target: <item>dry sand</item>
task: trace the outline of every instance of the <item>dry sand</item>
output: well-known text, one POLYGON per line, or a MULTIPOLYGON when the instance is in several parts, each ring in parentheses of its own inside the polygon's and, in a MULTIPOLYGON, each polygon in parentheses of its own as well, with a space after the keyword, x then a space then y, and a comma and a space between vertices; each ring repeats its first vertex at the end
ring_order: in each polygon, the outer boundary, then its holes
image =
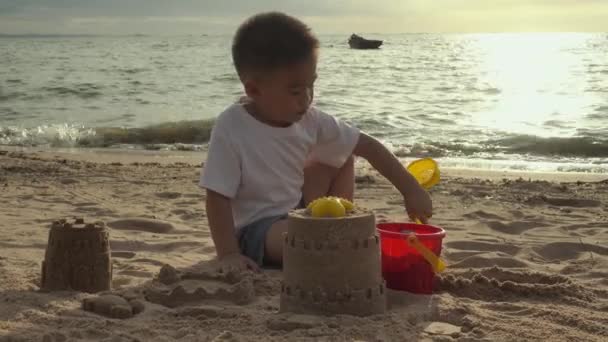
MULTIPOLYGON (((556 341, 607 341, 608 333, 608 175, 562 175, 481 173, 469 170, 445 170, 442 182, 432 190, 436 210, 433 223, 447 229, 443 255, 450 266, 438 281, 436 295, 420 296, 389 292, 390 311, 384 315, 363 318, 347 316, 324 317, 278 314, 281 272, 272 269, 260 274, 218 274, 213 261, 214 251, 207 225, 203 202, 205 194, 196 187, 202 153, 139 153, 47 151, 20 151, 4 149, 0 158, 0 341, 358 341, 481 341, 547 340, 556 341), (96 295, 68 292, 43 293, 39 291, 41 262, 44 256, 50 222, 58 218, 76 216, 105 221, 109 225, 114 271, 112 296, 96 303, 98 307, 113 304, 136 308, 133 318, 115 319, 82 310, 82 300, 95 301, 96 295)), ((356 203, 375 210, 379 220, 404 220, 399 193, 365 165, 359 165, 356 203)))

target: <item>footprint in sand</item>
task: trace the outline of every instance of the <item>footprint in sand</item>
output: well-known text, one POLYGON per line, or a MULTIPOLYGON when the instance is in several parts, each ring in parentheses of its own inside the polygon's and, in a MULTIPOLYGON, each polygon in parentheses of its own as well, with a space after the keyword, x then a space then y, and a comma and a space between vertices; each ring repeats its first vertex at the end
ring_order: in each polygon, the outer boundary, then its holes
POLYGON ((79 184, 80 182, 79 180, 72 178, 62 178, 58 181, 62 184, 65 185, 79 184))
POLYGON ((185 221, 194 220, 202 220, 204 217, 204 213, 200 212, 200 213, 195 212, 191 210, 181 209, 176 209, 171 211, 172 214, 179 215, 180 219, 185 221))
POLYGON ((502 243, 495 243, 475 241, 451 241, 446 243, 446 247, 450 248, 467 251, 473 251, 490 252, 497 251, 505 253, 511 255, 515 255, 522 249, 519 247, 502 243))
POLYGON ((123 219, 110 222, 106 225, 114 229, 121 230, 132 230, 141 231, 159 234, 166 234, 171 232, 175 230, 175 227, 170 223, 158 220, 143 218, 132 218, 128 219, 123 219))
POLYGON ((148 258, 137 258, 139 259, 134 259, 130 262, 137 263, 143 263, 161 267, 165 265, 166 263, 154 259, 148 258))
POLYGON ((597 207, 601 206, 601 202, 596 200, 584 199, 560 198, 554 198, 548 197, 544 199, 546 203, 557 206, 564 206, 581 208, 590 207, 597 207))
POLYGON ((182 215, 189 214, 193 213, 189 210, 183 209, 175 209, 171 211, 171 214, 178 215, 182 215))
POLYGON ((147 243, 142 241, 132 240, 110 240, 110 246, 112 250, 131 251, 138 252, 142 251, 155 252, 167 252, 169 251, 174 252, 178 251, 183 248, 187 248, 189 250, 196 248, 199 248, 204 245, 202 242, 186 241, 180 241, 161 243, 147 243))
POLYGON ((84 207, 95 206, 99 204, 100 203, 94 202, 80 202, 78 203, 74 203, 73 206, 78 207, 84 207))
POLYGON ((604 256, 608 255, 608 248, 602 246, 585 243, 585 244, 578 242, 553 242, 534 249, 536 253, 546 260, 560 260, 558 261, 577 259, 583 254, 595 253, 604 256))
POLYGON ((107 209, 93 206, 91 207, 83 206, 85 207, 79 207, 75 209, 74 210, 74 211, 88 214, 92 216, 98 216, 96 217, 106 216, 110 216, 115 214, 116 213, 112 210, 107 209))
POLYGON ((562 226, 562 228, 569 231, 574 230, 585 229, 594 228, 603 229, 608 228, 608 223, 606 223, 602 222, 598 223, 587 222, 583 224, 574 224, 562 226))
POLYGON ((499 252, 488 252, 467 257, 460 261, 450 265, 450 268, 459 269, 469 269, 467 268, 475 269, 491 267, 512 268, 522 268, 530 266, 523 261, 503 253, 499 252))
POLYGON ((111 251, 111 256, 114 258, 121 258, 130 259, 134 257, 135 257, 136 253, 135 252, 127 251, 111 251))
POLYGON ((544 227, 548 226, 548 224, 536 221, 516 221, 505 223, 498 221, 489 221, 484 223, 493 230, 503 233, 508 234, 518 235, 524 232, 535 228, 544 227))
POLYGON ((597 200, 587 199, 565 198, 549 197, 542 195, 538 196, 533 196, 527 199, 526 202, 533 205, 536 204, 547 204, 560 207, 572 207, 579 208, 600 207, 602 203, 597 200))
POLYGON ((157 197, 165 199, 176 199, 182 197, 182 194, 177 192, 161 192, 155 194, 157 197))
POLYGON ((505 220, 505 218, 498 215, 481 210, 479 210, 463 215, 465 218, 474 219, 481 219, 500 220, 505 220))
POLYGON ((174 205, 179 206, 184 206, 197 205, 201 205, 202 201, 182 201, 178 202, 174 202, 174 205))
POLYGON ((186 193, 188 194, 183 194, 183 197, 188 198, 193 198, 203 200, 204 198, 204 194, 200 193, 186 193))
POLYGON ((516 317, 527 316, 534 314, 536 311, 532 308, 527 305, 523 305, 514 303, 504 302, 500 302, 498 303, 494 303, 482 304, 481 307, 485 309, 488 309, 501 312, 503 314, 516 317))

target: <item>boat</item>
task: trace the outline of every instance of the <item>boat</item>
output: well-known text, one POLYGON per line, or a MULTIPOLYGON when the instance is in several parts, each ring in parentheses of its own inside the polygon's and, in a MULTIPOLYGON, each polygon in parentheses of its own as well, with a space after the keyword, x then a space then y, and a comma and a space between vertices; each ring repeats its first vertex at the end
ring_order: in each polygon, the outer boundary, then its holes
POLYGON ((349 39, 348 42, 350 48, 355 49, 377 49, 383 44, 383 40, 372 40, 366 39, 358 35, 354 34, 352 34, 349 39))

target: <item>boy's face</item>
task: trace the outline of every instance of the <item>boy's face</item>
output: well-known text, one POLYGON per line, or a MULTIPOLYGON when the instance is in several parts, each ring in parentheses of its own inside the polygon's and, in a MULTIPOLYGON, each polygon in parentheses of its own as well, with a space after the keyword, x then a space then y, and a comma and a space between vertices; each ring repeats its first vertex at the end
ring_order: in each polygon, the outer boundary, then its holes
POLYGON ((306 113, 313 100, 314 94, 314 83, 317 77, 316 70, 317 59, 315 55, 305 61, 290 66, 282 67, 266 73, 257 78, 251 79, 245 82, 245 89, 248 95, 253 101, 257 112, 253 114, 269 124, 279 126, 287 126, 300 120, 306 113))

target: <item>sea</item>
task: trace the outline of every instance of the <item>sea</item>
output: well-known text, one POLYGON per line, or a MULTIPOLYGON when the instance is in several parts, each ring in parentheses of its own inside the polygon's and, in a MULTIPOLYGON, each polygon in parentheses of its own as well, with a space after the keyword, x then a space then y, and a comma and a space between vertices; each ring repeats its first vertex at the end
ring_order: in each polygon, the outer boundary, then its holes
MULTIPOLYGON (((398 156, 405 159, 432 157, 449 167, 557 172, 608 173, 608 33, 498 33, 491 34, 362 34, 367 38, 384 40, 384 45, 378 50, 352 50, 347 45, 348 35, 320 35, 321 47, 315 103, 317 107, 380 139, 398 156)), ((150 36, 132 35, 128 36, 0 36, 0 145, 48 148, 154 150, 198 151, 206 145, 216 116, 244 93, 230 60, 231 35, 150 36)))

